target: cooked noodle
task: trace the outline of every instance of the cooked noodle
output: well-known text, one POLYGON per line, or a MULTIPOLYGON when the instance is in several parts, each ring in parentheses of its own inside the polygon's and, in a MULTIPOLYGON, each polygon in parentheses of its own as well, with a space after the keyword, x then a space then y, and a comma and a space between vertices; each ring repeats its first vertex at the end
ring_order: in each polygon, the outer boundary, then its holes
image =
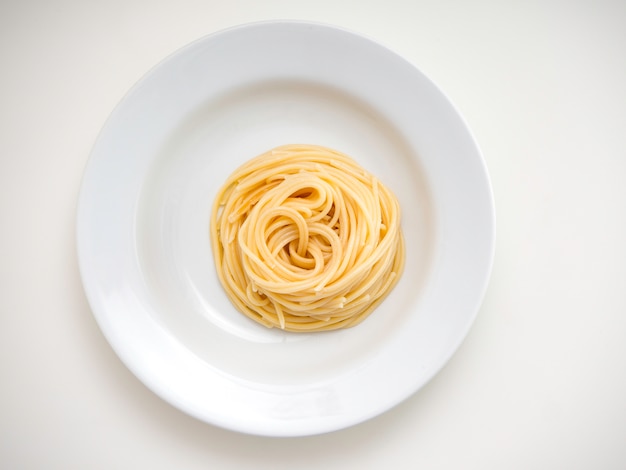
POLYGON ((231 301, 244 314, 265 326, 298 332, 329 330, 354 326, 367 317, 393 288, 399 279, 404 265, 404 242, 400 226, 400 209, 396 197, 373 176, 344 154, 327 148, 309 145, 286 145, 271 150, 245 163, 230 176, 219 191, 214 203, 210 227, 214 257, 219 279, 231 301))

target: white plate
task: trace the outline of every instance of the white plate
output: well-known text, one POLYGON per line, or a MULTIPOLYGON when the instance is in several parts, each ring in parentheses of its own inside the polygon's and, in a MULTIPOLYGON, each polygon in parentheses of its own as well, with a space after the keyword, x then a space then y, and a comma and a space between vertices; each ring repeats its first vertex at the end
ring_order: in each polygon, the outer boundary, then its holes
POLYGON ((407 61, 368 39, 333 27, 299 22, 270 22, 241 26, 208 36, 178 51, 147 74, 116 107, 96 142, 85 173, 78 206, 77 234, 80 271, 90 304, 103 333, 124 363, 154 392, 183 411, 215 425, 247 433, 278 436, 310 435, 341 429, 382 413, 417 391, 444 365, 464 338, 476 314, 486 288, 494 250, 494 209, 487 171, 476 144, 462 118, 438 88, 407 61), (208 228, 211 203, 218 187, 237 165, 271 148, 285 143, 310 143, 333 147, 351 156, 394 189, 401 203, 407 248, 406 270, 394 291, 365 322, 352 329, 325 333, 298 334, 266 329, 238 313, 226 298, 214 271, 208 228))

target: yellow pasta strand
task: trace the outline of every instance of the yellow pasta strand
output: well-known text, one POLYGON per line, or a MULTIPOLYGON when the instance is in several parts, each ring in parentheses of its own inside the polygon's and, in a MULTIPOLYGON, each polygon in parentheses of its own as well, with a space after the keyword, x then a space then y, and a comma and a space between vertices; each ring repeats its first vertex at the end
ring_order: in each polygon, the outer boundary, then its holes
POLYGON ((400 207, 393 193, 349 157, 332 149, 311 145, 285 145, 271 150, 245 163, 230 176, 218 192, 213 206, 210 228, 216 270, 223 288, 234 305, 248 317, 267 327, 275 327, 294 332, 309 332, 351 327, 361 322, 377 307, 398 282, 404 266, 404 241, 400 225, 400 207))

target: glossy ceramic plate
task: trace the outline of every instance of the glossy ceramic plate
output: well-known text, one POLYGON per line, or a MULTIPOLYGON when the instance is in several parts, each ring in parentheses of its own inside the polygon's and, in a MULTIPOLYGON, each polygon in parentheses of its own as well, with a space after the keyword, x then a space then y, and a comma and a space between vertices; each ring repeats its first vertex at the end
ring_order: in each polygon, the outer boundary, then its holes
POLYGON ((364 37, 330 26, 295 22, 271 22, 241 26, 208 36, 180 50, 155 67, 124 97, 103 128, 88 162, 79 200, 77 231, 80 270, 88 299, 102 331, 120 358, 151 390, 176 407, 208 423, 247 433, 276 436, 312 435, 345 428, 385 412, 421 388, 445 364, 464 338, 479 308, 488 281, 494 249, 494 209, 488 176, 481 154, 464 121, 442 92, 416 68, 389 50, 364 37), (218 187, 239 164, 271 148, 286 143, 311 143, 331 147, 350 155, 394 190, 400 201, 407 247, 405 273, 392 293, 365 322, 349 330, 300 335, 262 327, 235 311, 216 278, 209 239, 210 209, 218 187))

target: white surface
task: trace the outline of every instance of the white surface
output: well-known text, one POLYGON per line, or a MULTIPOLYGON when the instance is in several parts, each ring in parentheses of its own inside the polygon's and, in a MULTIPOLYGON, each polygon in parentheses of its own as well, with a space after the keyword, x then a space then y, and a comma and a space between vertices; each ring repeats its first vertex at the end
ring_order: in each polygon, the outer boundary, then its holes
POLYGON ((619 469, 626 466, 626 314, 626 199, 625 116, 626 92, 626 6, 620 1, 465 2, 263 2, 80 2, 70 0, 58 2, 3 2, 0 7, 0 103, 0 206, 2 225, 0 252, 0 463, 6 468, 349 468, 590 468, 619 469), (100 332, 87 305, 78 276, 74 231, 76 202, 83 169, 97 135, 114 106, 147 69, 178 48, 213 31, 248 21, 287 17, 329 22, 368 34, 410 60, 442 87, 465 116, 483 151, 494 187, 497 213, 497 246, 493 275, 483 307, 461 348, 440 374, 419 393, 382 416, 347 430, 309 438, 270 439, 246 436, 212 427, 181 413, 146 389, 119 361, 100 332))
POLYGON ((485 293, 494 253, 494 218, 492 193, 483 160, 462 118, 433 84, 405 60, 368 39, 340 29, 307 22, 261 22, 224 30, 183 48, 146 75, 118 105, 99 136, 84 175, 77 213, 78 262, 89 302, 106 338, 125 364, 156 394, 197 418, 236 431, 271 436, 303 436, 338 430, 362 422, 391 408, 423 386, 442 367, 464 339, 485 293), (209 235, 209 220, 214 197, 231 172, 249 159, 281 144, 309 141, 348 153, 395 191, 402 209, 402 227, 406 241, 405 272, 387 299, 358 327, 319 334, 298 334, 266 329, 237 312, 229 301, 214 270, 209 235))

